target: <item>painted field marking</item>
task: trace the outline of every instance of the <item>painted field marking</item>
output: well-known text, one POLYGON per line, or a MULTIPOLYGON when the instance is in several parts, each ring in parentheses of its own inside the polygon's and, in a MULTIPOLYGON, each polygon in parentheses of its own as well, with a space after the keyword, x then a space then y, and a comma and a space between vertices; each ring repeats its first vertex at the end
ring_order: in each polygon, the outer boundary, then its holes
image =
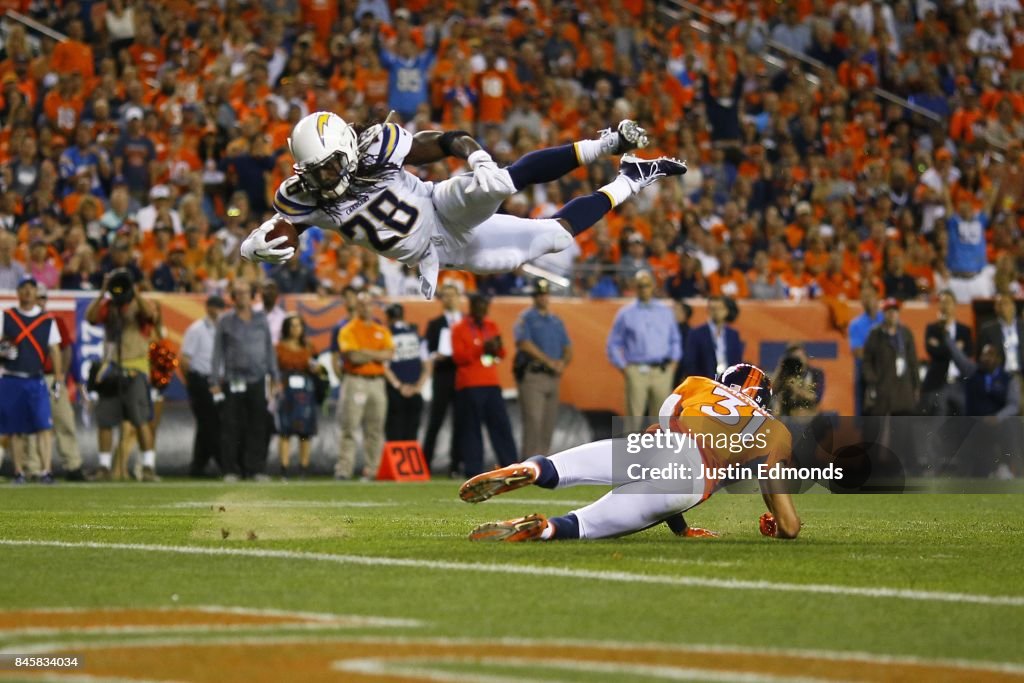
MULTIPOLYGON (((345 660, 361 662, 350 669, 350 673, 395 674, 392 664, 438 664, 488 660, 479 654, 515 648, 538 655, 524 660, 523 666, 594 670, 610 665, 649 666, 653 669, 639 673, 658 676, 654 668, 664 667, 668 677, 678 680, 714 680, 750 682, 766 680, 765 660, 789 661, 789 666, 812 667, 828 672, 827 681, 843 681, 848 673, 858 680, 926 680, 941 673, 941 680, 963 680, 969 671, 972 680, 1024 678, 1024 666, 1013 663, 877 654, 865 652, 701 644, 644 642, 628 643, 596 640, 499 638, 482 640, 473 638, 300 635, 211 637, 200 642, 179 636, 130 640, 58 641, 18 645, 19 651, 27 653, 58 651, 62 649, 91 652, 190 649, 200 652, 228 648, 254 648, 253 656, 273 651, 273 646, 303 645, 303 661, 313 662, 312 652, 327 647, 341 647, 344 658, 328 655, 324 665, 339 671, 345 660), (832 665, 849 665, 842 673, 828 669, 832 665), (663 661, 677 655, 685 656, 679 663, 663 661), (728 661, 739 668, 730 669, 715 665, 728 661), (746 666, 739 664, 740 659, 750 660, 746 666), (710 657, 702 663, 694 657, 710 657), (353 650, 370 650, 361 655, 353 650), (701 675, 686 677, 699 670, 701 675)), ((424 680, 451 680, 451 671, 448 678, 438 678, 436 669, 423 668, 424 680)), ((777 681, 812 680, 811 676, 797 678, 791 668, 777 681)), ((499 666, 514 666, 509 658, 494 659, 499 666)), ((491 683, 506 683, 506 679, 496 679, 491 683)))
POLYGON ((563 670, 569 672, 587 672, 634 677, 638 676, 677 681, 708 681, 716 683, 836 683, 837 679, 827 679, 787 675, 783 676, 702 668, 632 663, 612 663, 557 659, 515 660, 508 658, 444 657, 430 658, 418 665, 388 658, 370 658, 339 660, 332 663, 332 670, 383 676, 391 675, 410 676, 439 682, 472 683, 477 680, 486 683, 525 683, 532 681, 548 683, 551 679, 526 679, 519 676, 513 677, 455 673, 447 669, 430 667, 447 664, 480 664, 512 668, 534 668, 563 670))
POLYGON ((350 565, 396 567, 435 570, 524 575, 601 581, 738 590, 787 592, 855 597, 1016 607, 1024 607, 1024 596, 974 594, 881 587, 863 587, 826 584, 804 584, 688 576, 677 576, 512 564, 459 562, 291 551, 168 545, 7 539, 0 539, 0 545, 75 549, 116 550, 206 556, 243 557, 323 562, 350 565))

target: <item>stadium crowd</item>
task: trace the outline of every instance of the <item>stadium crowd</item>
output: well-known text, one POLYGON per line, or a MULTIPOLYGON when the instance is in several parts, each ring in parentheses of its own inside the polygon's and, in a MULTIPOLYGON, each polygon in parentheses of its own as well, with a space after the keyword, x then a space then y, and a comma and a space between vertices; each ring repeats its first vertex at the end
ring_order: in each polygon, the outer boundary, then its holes
MULTIPOLYGON (((897 299, 928 297, 949 286, 960 299, 1019 291, 1021 147, 1024 107, 1024 15, 1017 0, 862 2, 704 2, 714 22, 668 21, 659 4, 635 0, 589 3, 522 0, 513 3, 284 0, 209 2, 9 2, 5 4, 68 36, 59 42, 8 19, 1 61, 0 287, 12 287, 24 270, 52 289, 96 289, 111 268, 127 264, 148 289, 226 294, 234 280, 274 279, 284 292, 338 293, 349 284, 401 295, 416 286, 411 275, 315 229, 306 234, 300 259, 265 273, 238 258, 238 242, 271 211, 270 194, 289 173, 288 132, 301 115, 323 108, 357 123, 382 118, 393 109, 409 129, 440 127, 470 130, 503 163, 537 147, 586 137, 628 115, 649 128, 658 152, 690 160, 684 184, 662 184, 598 225, 579 241, 579 252, 548 265, 575 274, 576 294, 625 295, 637 270, 652 269, 660 292, 675 297, 722 293, 738 298, 857 298, 865 281, 897 299), (760 58, 771 43, 813 60, 813 67, 790 57, 775 71, 760 58), (874 95, 874 86, 887 88, 934 115, 934 119, 874 95)), ((546 217, 568 199, 599 185, 615 172, 609 161, 507 202, 506 212, 546 217)), ((452 272, 448 277, 468 291, 520 292, 527 283, 517 274, 483 279, 452 272)), ((440 178, 457 169, 440 164, 423 175, 440 178)))
MULTIPOLYGON (((60 33, 40 32, 6 16, 0 65, 0 289, 14 290, 26 275, 45 288, 100 291, 109 273, 126 268, 141 291, 204 293, 216 313, 239 292, 307 293, 394 296, 418 293, 416 274, 316 228, 304 231, 298 259, 270 268, 241 260, 237 245, 271 213, 273 190, 292 172, 287 140, 293 124, 309 112, 328 109, 356 123, 383 120, 390 110, 410 131, 435 128, 470 130, 500 164, 537 148, 587 138, 627 116, 641 122, 654 142, 644 155, 668 154, 689 160, 683 182, 654 185, 580 237, 571 251, 545 258, 542 266, 571 280, 574 295, 650 297, 634 283, 651 282, 655 297, 686 298, 859 300, 866 291, 883 300, 936 299, 941 291, 958 301, 1022 293, 1020 235, 1024 220, 1024 9, 1017 0, 698 2, 688 10, 673 2, 517 0, 513 2, 342 0, 242 0, 179 2, 5 0, 4 5, 60 33)), ((509 198, 501 210, 523 216, 548 217, 568 200, 602 185, 616 173, 613 160, 580 168, 561 180, 509 198)), ((485 277, 446 271, 440 281, 464 293, 516 294, 534 291, 523 272, 485 277)), ((286 334, 293 371, 305 374, 309 360, 300 319, 286 334)), ((423 384, 416 373, 407 381, 381 372, 371 378, 395 396, 423 384)), ((302 435, 316 428, 299 406, 292 416, 303 468, 310 457, 302 435)), ((276 345, 285 321, 273 294, 265 314, 276 345)), ((463 169, 453 160, 417 170, 425 179, 440 179, 463 169)), ((820 381, 792 389, 796 406, 820 399, 820 381)), ((668 354, 656 364, 669 379, 668 354)), ((207 424, 202 441, 210 441, 217 427, 207 424)))

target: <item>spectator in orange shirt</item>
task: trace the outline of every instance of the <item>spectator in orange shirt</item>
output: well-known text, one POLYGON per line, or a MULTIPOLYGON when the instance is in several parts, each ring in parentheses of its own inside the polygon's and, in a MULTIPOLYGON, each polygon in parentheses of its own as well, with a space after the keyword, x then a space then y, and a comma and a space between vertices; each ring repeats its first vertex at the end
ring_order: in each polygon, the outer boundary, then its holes
POLYGON ((481 425, 486 424, 492 446, 501 465, 506 466, 517 461, 517 451, 506 406, 502 393, 496 364, 506 356, 497 325, 487 316, 491 299, 482 294, 471 294, 470 299, 470 313, 451 329, 452 359, 456 366, 455 429, 459 439, 459 452, 463 454, 466 476, 471 477, 483 472, 483 438, 481 425))
POLYGON ((66 135, 70 135, 79 124, 84 105, 84 99, 81 92, 81 75, 77 72, 70 72, 60 76, 57 87, 49 92, 44 99, 43 108, 47 118, 56 128, 66 135))
POLYGON ((791 269, 781 274, 780 279, 786 290, 787 297, 793 301, 801 301, 817 297, 817 284, 813 277, 807 272, 805 267, 804 254, 798 250, 792 254, 791 269))
POLYGON ((659 289, 664 287, 666 280, 679 271, 680 263, 679 253, 668 249, 665 238, 656 235, 649 241, 649 253, 648 260, 649 268, 656 279, 659 289))
POLYGON ((718 252, 719 268, 708 276, 709 295, 713 297, 722 296, 727 296, 734 299, 742 299, 750 297, 746 278, 742 271, 735 267, 733 251, 728 247, 724 247, 718 252))
POLYGON ((92 48, 83 42, 84 32, 82 21, 74 18, 68 25, 68 40, 58 43, 54 49, 51 64, 54 70, 59 74, 63 74, 77 71, 87 80, 93 78, 95 73, 92 48))
POLYGON ((393 357, 394 345, 390 330, 372 317, 370 296, 364 292, 357 296, 353 318, 338 332, 338 347, 343 360, 341 441, 339 459, 335 468, 335 479, 345 480, 352 476, 355 464, 357 431, 363 431, 364 455, 365 463, 360 475, 363 480, 375 477, 384 441, 384 428, 387 412, 387 399, 384 364, 393 357))
POLYGON ((792 250, 803 249, 804 241, 813 224, 813 209, 809 201, 801 201, 797 203, 795 210, 795 221, 787 226, 785 233, 786 242, 789 249, 792 250))
POLYGON ((519 86, 514 77, 509 71, 498 70, 495 65, 495 59, 493 54, 485 54, 486 65, 484 70, 475 77, 475 88, 479 95, 478 122, 488 124, 500 124, 504 122, 505 114, 512 104, 511 95, 518 90, 519 86))

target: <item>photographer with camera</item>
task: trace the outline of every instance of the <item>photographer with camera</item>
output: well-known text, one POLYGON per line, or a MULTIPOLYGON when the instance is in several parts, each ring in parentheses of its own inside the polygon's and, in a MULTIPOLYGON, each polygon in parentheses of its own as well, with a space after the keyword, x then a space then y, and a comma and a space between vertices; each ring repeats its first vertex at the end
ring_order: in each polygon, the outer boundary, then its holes
POLYGON ((804 346, 798 342, 788 344, 773 382, 774 391, 773 412, 779 416, 817 416, 825 387, 825 376, 821 369, 810 365, 804 346))
MULTIPOLYGON (((31 275, 21 277, 17 287, 18 306, 0 312, 0 435, 20 437, 36 434, 42 463, 41 482, 53 483, 51 469, 52 447, 52 418, 49 392, 58 395, 63 384, 64 372, 60 350, 61 337, 55 320, 38 305, 38 284, 31 275), (52 363, 54 379, 48 390, 44 377, 44 368, 48 354, 52 363)), ((25 483, 23 468, 27 438, 11 438, 11 445, 15 471, 13 484, 25 483)))
POLYGON ((110 480, 113 463, 113 429, 128 421, 135 430, 142 453, 142 481, 156 481, 156 458, 152 425, 153 408, 150 393, 150 340, 159 316, 156 305, 140 296, 132 272, 122 267, 108 273, 104 279, 100 296, 91 303, 86 311, 86 319, 90 324, 103 326, 105 330, 104 356, 91 382, 99 397, 95 412, 98 429, 99 459, 98 480, 110 480))
POLYGON ((451 329, 453 360, 456 366, 455 428, 467 478, 483 472, 483 439, 481 423, 486 424, 491 443, 500 464, 506 466, 517 461, 517 451, 505 402, 502 393, 496 365, 506 355, 497 325, 487 317, 491 300, 485 294, 470 294, 470 313, 451 329))

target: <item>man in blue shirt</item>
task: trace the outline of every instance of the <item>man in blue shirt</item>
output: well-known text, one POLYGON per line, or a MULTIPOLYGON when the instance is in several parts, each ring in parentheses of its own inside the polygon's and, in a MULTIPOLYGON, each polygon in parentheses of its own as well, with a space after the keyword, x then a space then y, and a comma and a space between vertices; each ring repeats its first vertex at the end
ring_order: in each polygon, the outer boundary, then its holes
POLYGON ((436 57, 432 51, 426 50, 417 54, 416 45, 410 38, 400 40, 395 54, 381 48, 379 56, 381 65, 390 72, 388 96, 388 105, 400 115, 403 121, 408 122, 412 120, 421 104, 428 101, 428 75, 436 57))
POLYGON ((385 424, 385 433, 387 441, 416 441, 423 408, 422 387, 431 377, 431 363, 416 326, 404 321, 404 307, 398 303, 393 303, 385 309, 394 345, 394 353, 391 361, 385 365, 385 377, 387 381, 387 412, 385 424))
POLYGON ((849 346, 855 360, 855 411, 857 415, 863 415, 864 383, 862 371, 863 349, 871 329, 882 322, 883 316, 879 306, 878 293, 872 286, 866 286, 862 289, 861 300, 865 312, 850 322, 847 333, 849 346))
POLYGON ((560 403, 559 396, 559 381, 572 357, 571 344, 563 322, 550 311, 549 283, 545 280, 536 282, 533 293, 534 305, 521 314, 515 325, 514 332, 517 349, 514 367, 523 422, 523 458, 549 454, 560 403))
POLYGON ((948 233, 948 248, 946 262, 950 275, 949 287, 959 301, 970 301, 976 298, 987 298, 994 295, 994 280, 992 276, 993 267, 988 267, 985 235, 989 221, 989 214, 988 210, 977 211, 969 199, 958 201, 955 214, 948 186, 944 190, 946 205, 946 226, 948 233))
POLYGON ((624 373, 626 388, 626 415, 631 416, 657 415, 662 401, 673 389, 672 382, 677 364, 682 355, 678 327, 672 309, 653 299, 654 279, 650 271, 639 271, 633 279, 638 299, 621 309, 617 314, 607 341, 606 352, 612 364, 624 373))

